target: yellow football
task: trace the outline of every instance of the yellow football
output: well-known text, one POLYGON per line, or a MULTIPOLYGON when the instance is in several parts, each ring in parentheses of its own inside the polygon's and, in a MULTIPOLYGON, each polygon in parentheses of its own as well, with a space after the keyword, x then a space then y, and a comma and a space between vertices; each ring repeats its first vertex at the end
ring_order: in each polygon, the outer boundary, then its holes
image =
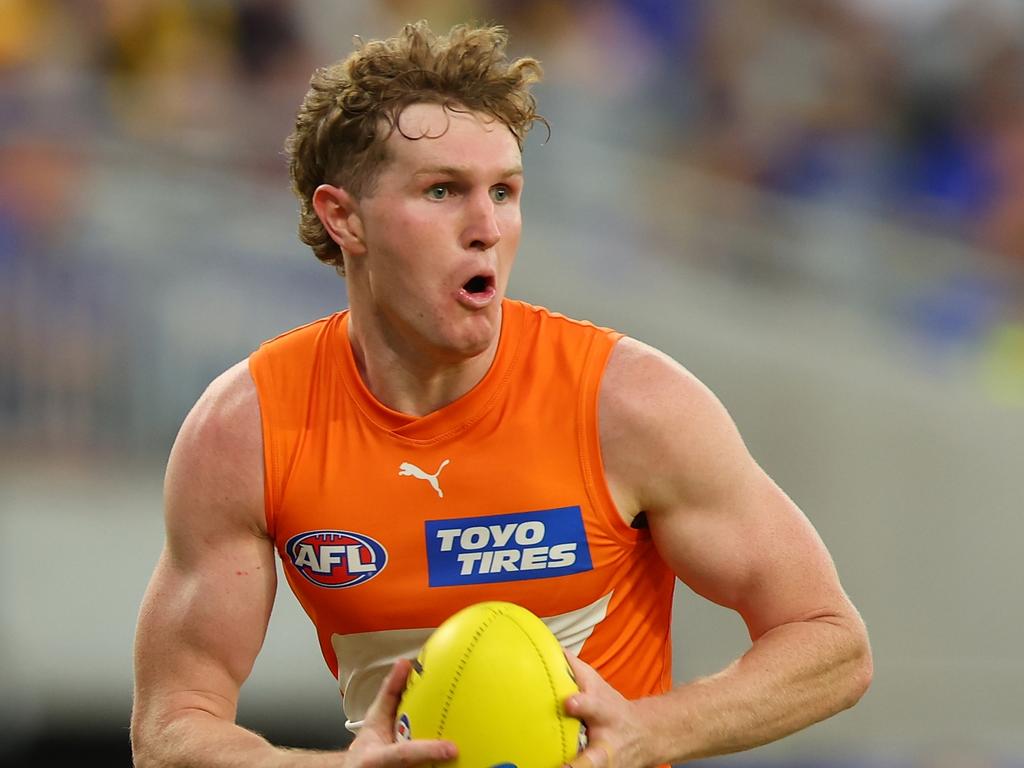
POLYGON ((520 768, 558 768, 575 756, 586 740, 582 722, 565 714, 563 704, 567 697, 579 690, 557 639, 537 616, 514 603, 491 601, 472 605, 454 614, 432 633, 417 657, 399 705, 396 722, 397 739, 447 739, 458 747, 458 758, 449 764, 455 768, 491 768, 497 766, 520 768))

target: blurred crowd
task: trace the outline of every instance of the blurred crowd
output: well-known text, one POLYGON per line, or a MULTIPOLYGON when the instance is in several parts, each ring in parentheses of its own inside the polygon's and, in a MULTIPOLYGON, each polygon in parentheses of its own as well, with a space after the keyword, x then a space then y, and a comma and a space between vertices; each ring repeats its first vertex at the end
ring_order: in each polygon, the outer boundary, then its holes
MULTIPOLYGON (((70 406, 47 408, 62 436, 81 414, 75 414, 83 392, 103 392, 104 406, 84 409, 91 414, 122 410, 117 347, 131 344, 131 318, 117 297, 132 290, 108 256, 87 246, 93 183, 111 158, 128 156, 220 172, 258 184, 283 184, 281 147, 312 69, 345 54, 355 33, 369 38, 392 33, 405 21, 428 17, 436 30, 464 20, 499 21, 512 32, 513 52, 540 57, 549 75, 540 92, 542 112, 568 115, 577 104, 594 139, 652 155, 659 163, 767 195, 834 205, 947 238, 978 260, 983 277, 967 276, 922 297, 915 311, 941 333, 979 338, 999 306, 997 366, 1024 380, 1024 299, 990 275, 1024 263, 1024 3, 1010 0, 345 0, 0 0, 0 327, 17 331, 0 334, 0 416, 9 431, 32 398, 68 402, 70 406), (124 338, 95 329, 124 328, 124 338)), ((673 200, 650 196, 644 204, 669 210, 673 200)), ((96 425, 82 425, 83 440, 95 438, 96 425)), ((571 118, 553 130, 576 130, 571 118)))
POLYGON ((497 20, 511 28, 515 49, 539 56, 551 74, 600 104, 616 126, 607 130, 628 140, 641 122, 645 141, 708 171, 789 195, 834 198, 912 219, 1017 259, 1024 259, 1024 5, 1013 0, 397 0, 332 3, 325 0, 0 0, 0 83, 4 218, 30 220, 58 191, 33 181, 31 194, 14 201, 9 189, 47 163, 68 170, 67 152, 81 137, 99 134, 144 141, 172 153, 200 154, 220 163, 241 162, 278 168, 279 147, 312 67, 333 60, 348 49, 352 35, 388 34, 404 21, 428 16, 439 29, 465 19, 497 20))

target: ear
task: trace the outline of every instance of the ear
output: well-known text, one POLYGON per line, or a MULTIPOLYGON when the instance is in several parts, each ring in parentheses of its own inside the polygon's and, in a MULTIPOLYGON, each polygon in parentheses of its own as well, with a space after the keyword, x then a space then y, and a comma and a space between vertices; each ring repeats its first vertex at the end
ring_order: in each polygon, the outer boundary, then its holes
POLYGON ((345 255, 360 255, 365 253, 364 230, 356 202, 353 196, 344 189, 327 184, 321 184, 315 191, 312 197, 313 206, 321 222, 332 239, 341 249, 345 255))

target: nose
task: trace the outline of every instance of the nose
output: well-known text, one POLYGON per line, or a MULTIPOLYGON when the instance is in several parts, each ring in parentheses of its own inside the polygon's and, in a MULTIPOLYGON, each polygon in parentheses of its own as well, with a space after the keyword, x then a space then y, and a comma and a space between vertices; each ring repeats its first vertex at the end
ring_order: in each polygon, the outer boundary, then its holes
POLYGON ((494 202, 491 198, 488 190, 468 198, 465 223, 462 236, 463 245, 466 249, 485 251, 495 246, 501 240, 501 231, 499 227, 494 202))

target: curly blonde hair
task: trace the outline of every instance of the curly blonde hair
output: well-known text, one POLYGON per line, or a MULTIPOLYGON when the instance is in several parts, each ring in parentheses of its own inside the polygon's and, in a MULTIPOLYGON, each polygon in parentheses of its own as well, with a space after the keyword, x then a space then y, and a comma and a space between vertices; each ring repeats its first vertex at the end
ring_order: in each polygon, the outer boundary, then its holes
POLYGON ((363 43, 357 38, 357 49, 344 60, 315 71, 296 118, 295 127, 285 144, 293 190, 301 204, 298 234, 320 260, 345 272, 341 252, 318 218, 312 204, 312 195, 321 183, 337 184, 357 198, 370 193, 387 158, 385 141, 397 128, 402 109, 414 103, 436 103, 457 111, 475 111, 490 115, 510 128, 521 148, 527 132, 537 120, 546 125, 528 88, 543 77, 539 62, 532 58, 507 59, 508 32, 500 26, 455 25, 445 37, 434 34, 425 21, 407 25, 397 37, 363 43))

